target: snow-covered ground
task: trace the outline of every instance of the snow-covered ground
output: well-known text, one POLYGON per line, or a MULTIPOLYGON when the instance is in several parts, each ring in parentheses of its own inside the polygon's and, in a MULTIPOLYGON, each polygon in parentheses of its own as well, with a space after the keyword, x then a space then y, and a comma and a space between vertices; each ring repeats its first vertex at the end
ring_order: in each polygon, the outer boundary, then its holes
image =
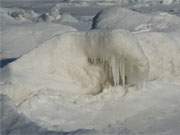
POLYGON ((67 1, 61 2, 54 0, 22 1, 4 0, 0 9, 1 18, 0 23, 1 40, 0 53, 1 66, 0 73, 0 110, 1 114, 0 121, 0 134, 5 135, 113 135, 180 135, 180 129, 180 33, 179 0, 136 0, 99 1, 95 0, 89 1, 67 1), (3 64, 4 61, 9 62, 13 59, 18 59, 7 65, 3 64))

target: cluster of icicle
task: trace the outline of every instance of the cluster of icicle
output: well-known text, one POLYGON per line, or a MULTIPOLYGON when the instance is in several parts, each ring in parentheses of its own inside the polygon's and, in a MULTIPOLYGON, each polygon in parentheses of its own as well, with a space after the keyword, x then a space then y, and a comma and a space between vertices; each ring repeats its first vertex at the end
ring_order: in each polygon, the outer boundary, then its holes
POLYGON ((125 89, 126 81, 125 67, 126 64, 125 59, 124 57, 117 58, 114 56, 108 58, 104 58, 98 57, 88 58, 88 62, 91 64, 96 64, 102 66, 106 75, 108 81, 114 86, 122 85, 125 89))

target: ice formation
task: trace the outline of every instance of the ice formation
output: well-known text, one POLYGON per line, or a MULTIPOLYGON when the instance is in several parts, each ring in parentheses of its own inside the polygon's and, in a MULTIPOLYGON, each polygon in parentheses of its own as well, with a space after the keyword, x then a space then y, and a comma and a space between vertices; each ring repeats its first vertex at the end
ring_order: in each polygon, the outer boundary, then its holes
POLYGON ((103 10, 98 13, 97 14, 94 18, 93 21, 92 28, 105 29, 125 29, 129 31, 134 32, 140 31, 141 32, 146 31, 150 31, 167 32, 180 30, 180 19, 178 16, 169 14, 170 13, 162 12, 157 12, 144 14, 136 11, 133 11, 130 9, 123 8, 119 6, 115 6, 103 10))
MULTIPOLYGON (((178 33, 173 33, 171 35, 160 33, 139 33, 133 34, 129 32, 121 30, 113 31, 108 31, 94 30, 96 31, 82 32, 69 32, 61 35, 57 35, 40 46, 19 59, 5 68, 7 73, 4 72, 4 85, 1 92, 2 93, 9 96, 19 108, 19 111, 24 113, 29 118, 41 125, 51 129, 59 129, 59 127, 77 129, 77 127, 93 127, 94 120, 93 122, 94 115, 90 115, 92 120, 86 117, 90 110, 94 112, 93 108, 99 109, 99 104, 89 103, 89 96, 92 96, 92 102, 101 100, 94 97, 100 98, 105 93, 106 97, 113 96, 106 93, 108 92, 117 93, 124 93, 125 88, 135 88, 128 86, 141 84, 145 80, 152 80, 156 79, 160 80, 167 79, 173 80, 173 78, 177 79, 180 75, 180 60, 179 39, 178 33), (72 110, 73 111, 83 107, 87 108, 80 113, 74 112, 77 115, 72 115, 72 110), (82 113, 82 116, 86 121, 79 120, 79 115, 82 113), (60 111, 50 111, 58 107, 60 111), (63 104, 67 104, 64 111, 62 108, 63 104), (75 119, 75 123, 69 121, 69 119, 75 119), (68 107, 73 108, 73 109, 67 112, 68 107), (45 113, 42 117, 42 109, 45 113), (79 103, 75 104, 77 100, 79 103), (46 107, 48 103, 48 108, 46 107)), ((106 111, 106 103, 104 100, 101 105, 105 106, 104 111, 106 111)), ((135 108, 130 106, 128 103, 133 113, 135 108)), ((119 117, 119 111, 116 118, 123 119, 119 117)), ((104 125, 102 123, 100 119, 99 124, 104 125)), ((136 109, 141 111, 141 107, 136 109)), ((120 99, 118 94, 116 98, 120 99)), ((105 119, 109 121, 111 119, 105 119)))
POLYGON ((38 13, 34 12, 36 11, 31 10, 27 10, 19 8, 15 8, 9 9, 7 7, 6 11, 7 10, 8 15, 12 17, 18 21, 36 21, 34 20, 38 17, 38 13))
POLYGON ((125 69, 126 62, 125 59, 123 55, 118 57, 116 57, 112 55, 107 56, 105 55, 96 55, 92 57, 91 56, 88 58, 88 62, 91 64, 101 65, 104 69, 104 71, 107 77, 107 80, 114 86, 122 85, 125 89, 126 78, 125 69))
POLYGON ((21 92, 21 89, 29 91, 47 88, 61 91, 62 93, 71 94, 97 94, 108 86, 120 86, 127 87, 131 85, 138 85, 144 82, 144 80, 162 79, 169 78, 178 77, 180 73, 179 46, 176 42, 178 35, 174 34, 174 38, 169 35, 160 33, 135 34, 125 31, 91 31, 89 32, 76 32, 68 33, 55 37, 44 44, 18 60, 9 66, 9 70, 11 73, 10 81, 12 81, 9 89, 18 88, 21 92), (65 90, 59 90, 62 86, 63 85, 65 90), (26 81, 22 80, 21 76, 24 76, 26 81), (174 53, 170 54, 169 55, 169 50, 174 53), (74 88, 70 88, 71 84, 74 88), (36 58, 36 61, 31 61, 36 58), (42 67, 38 68, 40 64, 42 67), (23 81, 23 85, 20 85, 23 81))
POLYGON ((114 86, 121 85, 125 88, 125 84, 133 84, 135 80, 131 78, 134 76, 141 80, 142 82, 143 77, 141 79, 137 77, 138 74, 143 76, 145 72, 147 73, 148 72, 148 68, 146 58, 143 54, 142 50, 139 47, 137 42, 129 32, 129 34, 123 31, 118 33, 114 32, 102 31, 103 32, 98 31, 100 32, 87 33, 87 40, 91 40, 87 43, 87 52, 90 63, 95 64, 102 64, 105 73, 108 81, 114 86), (132 39, 129 42, 128 39, 132 39), (131 43, 134 42, 134 45, 131 43), (133 47, 133 52, 132 50, 133 47))
MULTIPOLYGON (((140 134, 144 135, 179 134, 180 108, 180 58, 179 17, 165 13, 158 13, 144 14, 125 9, 119 9, 115 8, 106 12, 100 12, 100 17, 95 28, 104 29, 105 30, 95 30, 84 32, 68 32, 77 30, 70 27, 54 24, 54 21, 60 22, 61 15, 59 16, 59 7, 54 7, 45 18, 50 19, 50 23, 39 23, 33 24, 26 21, 22 21, 7 14, 5 10, 0 10, 3 21, 0 21, 3 31, 3 49, 0 53, 0 58, 22 56, 8 66, 0 70, 0 93, 4 94, 11 98, 16 105, 18 114, 8 113, 9 107, 5 111, 3 120, 7 125, 7 131, 11 134, 16 134, 20 135, 29 134, 61 134, 61 131, 68 131, 63 134, 87 134, 84 132, 75 132, 81 129, 91 129, 101 131, 96 135, 113 135, 122 134, 129 135, 140 134), (19 118, 19 114, 33 121, 33 124, 39 125, 34 127, 27 121, 23 122, 24 119, 19 118), (135 87, 146 81, 144 87, 135 87), (126 29, 124 30, 111 30, 117 28, 126 29), (44 132, 46 128, 51 131, 44 132), (129 92, 124 95, 125 90, 129 92), (27 52, 35 47, 31 52, 27 52), (37 127, 41 126, 42 130, 37 127)), ((157 2, 167 4, 173 3, 173 0, 122 0, 123 4, 149 2, 150 10, 152 4, 157 2)), ((75 14, 81 10, 79 6, 87 6, 77 2, 73 3, 60 3, 60 7, 65 7, 72 6, 66 10, 78 9, 75 14)), ((81 27, 81 23, 72 16, 65 14, 65 23, 77 23, 81 27)), ((1 104, 7 106, 7 99, 0 96, 1 102, 6 101, 1 104)), ((86 17, 81 15, 77 18, 91 19, 90 15, 86 17)), ((94 2, 92 5, 101 5, 105 6, 106 4, 94 2)), ((0 103, 0 109, 2 108, 0 103)))

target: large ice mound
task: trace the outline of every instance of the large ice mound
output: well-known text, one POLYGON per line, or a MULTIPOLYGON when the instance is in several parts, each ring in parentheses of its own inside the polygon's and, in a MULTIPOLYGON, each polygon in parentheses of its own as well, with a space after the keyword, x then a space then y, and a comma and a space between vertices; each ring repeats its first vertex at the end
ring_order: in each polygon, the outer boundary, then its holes
MULTIPOLYGON (((176 43, 178 39, 178 34, 171 35, 160 33, 134 34, 124 31, 100 31, 83 32, 73 32, 64 34, 53 38, 31 52, 25 55, 7 67, 9 72, 9 80, 11 85, 8 85, 7 89, 17 89, 25 93, 29 91, 37 91, 43 89, 52 89, 60 91, 67 94, 96 94, 102 91, 106 87, 118 86, 127 87, 133 85, 140 85, 144 80, 163 79, 169 79, 177 77, 180 75, 180 46, 176 43)), ((21 98, 17 99, 21 101, 21 98)))
POLYGON ((9 69, 11 73, 11 78, 12 88, 19 87, 23 87, 17 89, 25 89, 29 90, 47 88, 54 89, 58 89, 64 86, 63 92, 80 93, 84 93, 95 94, 103 90, 104 85, 108 84, 113 86, 122 85, 124 88, 126 84, 136 84, 136 80, 141 80, 145 78, 144 76, 148 73, 148 68, 147 59, 137 42, 130 33, 123 31, 119 32, 97 31, 93 31, 91 32, 74 32, 61 35, 54 38, 48 41, 43 45, 26 55, 25 55, 14 63, 9 66, 9 69), (69 88, 69 84, 74 85, 73 89, 69 88), (21 85, 24 77, 26 81, 21 85))
MULTIPOLYGON (((180 58, 179 33, 174 33, 168 34, 155 32, 143 33, 131 33, 123 30, 111 31, 106 31, 94 30, 96 31, 82 32, 69 32, 61 35, 57 35, 29 53, 23 56, 13 63, 3 69, 3 80, 5 85, 2 88, 1 94, 2 93, 9 96, 17 106, 20 112, 24 113, 26 116, 42 126, 51 129, 60 130, 60 128, 72 130, 84 127, 89 127, 94 128, 96 121, 93 121, 100 106, 105 105, 105 101, 100 102, 101 98, 115 102, 113 97, 120 98, 120 91, 136 88, 131 85, 137 85, 141 84, 146 80, 161 80, 163 79, 172 80, 180 77, 180 58), (82 112, 76 111, 84 108, 82 112), (88 113, 90 118, 86 117, 88 113), (82 120, 78 118, 82 116, 82 120)), ((119 117, 119 112, 116 112, 116 117, 112 120, 108 118, 105 120, 114 122, 114 119, 124 119, 119 117)), ((130 108, 137 111, 141 110, 141 108, 135 108, 129 104, 130 108)), ((98 124, 102 126, 106 123, 99 121, 98 124)), ((126 118, 132 113, 128 112, 126 118)), ((105 106, 104 110, 107 114, 107 110, 105 106)), ((146 108, 146 102, 143 108, 146 108)))

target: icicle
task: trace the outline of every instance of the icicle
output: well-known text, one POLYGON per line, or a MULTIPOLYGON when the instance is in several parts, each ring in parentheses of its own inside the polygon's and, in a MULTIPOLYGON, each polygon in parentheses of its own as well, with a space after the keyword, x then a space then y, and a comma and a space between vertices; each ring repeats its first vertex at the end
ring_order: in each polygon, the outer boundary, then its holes
POLYGON ((109 57, 104 57, 98 56, 100 57, 96 57, 88 58, 88 62, 92 64, 97 64, 101 65, 102 69, 103 68, 106 75, 108 81, 112 83, 113 87, 114 86, 122 85, 125 89, 126 80, 125 71, 125 61, 124 57, 116 58, 118 57, 112 56, 108 58, 109 57))
POLYGON ((125 60, 123 56, 120 60, 120 74, 122 82, 122 85, 125 89, 125 83, 126 79, 125 74, 125 60))
POLYGON ((115 86, 119 85, 119 76, 118 71, 116 58, 114 57, 113 56, 111 60, 112 74, 114 85, 115 86))
POLYGON ((109 64, 107 60, 105 59, 103 63, 104 69, 104 71, 106 75, 108 81, 110 81, 110 75, 109 77, 110 73, 108 72, 110 72, 109 68, 109 64))
POLYGON ((111 62, 111 58, 109 58, 108 61, 108 78, 112 85, 113 85, 113 81, 112 72, 112 68, 110 64, 111 62))

